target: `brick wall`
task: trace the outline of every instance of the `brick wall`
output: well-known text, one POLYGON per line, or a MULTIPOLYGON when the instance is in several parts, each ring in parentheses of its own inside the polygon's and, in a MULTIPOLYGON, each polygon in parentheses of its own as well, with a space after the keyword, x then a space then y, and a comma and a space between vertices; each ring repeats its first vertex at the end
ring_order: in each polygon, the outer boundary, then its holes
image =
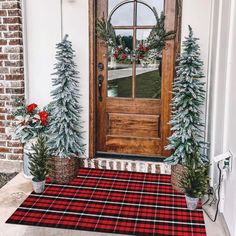
POLYGON ((13 124, 11 113, 14 97, 24 97, 24 86, 23 63, 22 26, 21 4, 21 0, 0 0, 0 162, 6 161, 10 162, 22 160, 22 145, 17 141, 13 140, 11 135, 11 131, 13 124))

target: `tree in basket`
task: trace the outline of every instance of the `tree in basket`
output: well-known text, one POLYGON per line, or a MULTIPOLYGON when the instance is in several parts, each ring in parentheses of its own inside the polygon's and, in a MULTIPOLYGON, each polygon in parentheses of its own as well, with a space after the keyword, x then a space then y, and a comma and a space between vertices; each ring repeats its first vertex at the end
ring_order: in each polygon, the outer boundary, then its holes
POLYGON ((177 76, 174 81, 173 88, 172 111, 172 115, 170 123, 172 127, 172 134, 169 138, 169 143, 166 148, 168 150, 173 150, 173 154, 165 160, 165 162, 172 165, 172 184, 177 190, 181 190, 179 183, 179 179, 186 168, 183 167, 192 159, 195 154, 197 154, 200 165, 208 162, 207 156, 205 155, 207 146, 203 136, 204 132, 204 124, 201 117, 203 113, 201 109, 204 104, 205 96, 205 92, 204 87, 205 83, 200 80, 204 77, 203 70, 203 63, 200 58, 200 48, 197 42, 198 38, 195 38, 191 27, 189 25, 189 34, 183 43, 183 50, 178 61, 178 65, 176 68, 176 74, 177 76))
POLYGON ((48 148, 46 144, 46 139, 41 135, 40 135, 37 140, 36 144, 32 144, 32 152, 29 152, 28 154, 30 162, 30 167, 29 167, 31 175, 33 176, 32 182, 33 182, 34 191, 37 193, 42 193, 44 190, 45 184, 45 180, 48 173, 48 161, 49 155, 48 148))
POLYGON ((67 183, 76 176, 78 167, 77 162, 80 155, 84 154, 85 149, 82 140, 83 139, 82 135, 81 112, 82 108, 79 104, 79 91, 78 72, 76 69, 76 65, 74 61, 74 51, 72 48, 72 43, 67 39, 69 35, 66 35, 61 43, 57 44, 56 60, 54 77, 52 80, 54 89, 51 93, 53 100, 50 106, 50 118, 49 116, 50 124, 47 132, 49 149, 51 157, 50 160, 50 168, 49 175, 52 181, 59 183, 67 183))

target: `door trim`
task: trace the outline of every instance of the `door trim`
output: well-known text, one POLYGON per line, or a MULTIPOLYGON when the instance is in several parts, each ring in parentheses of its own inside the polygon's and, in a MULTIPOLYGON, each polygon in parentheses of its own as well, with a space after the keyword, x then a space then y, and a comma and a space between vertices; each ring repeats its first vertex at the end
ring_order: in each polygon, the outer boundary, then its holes
POLYGON ((89 158, 93 158, 95 157, 96 149, 95 151, 96 143, 96 89, 95 78, 96 74, 95 72, 96 58, 95 54, 96 48, 96 43, 95 36, 96 32, 95 28, 96 24, 96 0, 89 0, 89 53, 89 158))
MULTIPOLYGON (((89 3, 89 158, 94 158, 96 154, 96 121, 97 117, 96 112, 96 79, 95 81, 96 75, 96 54, 95 56, 96 48, 96 6, 97 0, 90 0, 89 3)), ((178 55, 180 51, 181 31, 182 9, 182 0, 176 0, 174 4, 177 4, 176 11, 172 13, 175 14, 176 25, 175 30, 176 28, 175 50, 172 60, 175 64, 175 60, 178 55)), ((170 120, 171 111, 170 104, 172 96, 171 94, 165 98, 163 102, 165 106, 163 114, 162 124, 170 120)), ((167 145, 167 138, 171 133, 169 125, 167 129, 164 131, 163 140, 167 145)), ((169 78, 173 82, 174 76, 174 70, 170 73, 169 78)), ((169 151, 163 151, 163 153, 166 157, 172 153, 169 151)), ((172 82, 170 87, 167 88, 169 91, 172 90, 172 82)), ((169 3, 173 1, 165 1, 169 3)), ((164 86, 164 83, 161 84, 164 86)))

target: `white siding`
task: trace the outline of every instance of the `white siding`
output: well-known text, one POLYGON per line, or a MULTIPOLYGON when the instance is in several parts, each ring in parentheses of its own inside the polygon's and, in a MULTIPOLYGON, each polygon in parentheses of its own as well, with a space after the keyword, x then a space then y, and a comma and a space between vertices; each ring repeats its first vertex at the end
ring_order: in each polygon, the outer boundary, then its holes
POLYGON ((46 105, 51 101, 50 92, 52 88, 51 83, 51 73, 53 73, 53 66, 55 62, 55 46, 61 39, 61 18, 63 20, 63 30, 62 34, 69 34, 69 40, 71 40, 76 53, 76 62, 80 71, 81 99, 81 104, 83 107, 83 113, 82 115, 84 123, 86 144, 88 144, 88 139, 89 115, 89 64, 88 31, 88 0, 63 0, 62 17, 61 16, 60 0, 24 0, 25 30, 25 49, 27 57, 27 64, 25 65, 27 82, 27 94, 28 102, 34 102, 42 106, 46 105))

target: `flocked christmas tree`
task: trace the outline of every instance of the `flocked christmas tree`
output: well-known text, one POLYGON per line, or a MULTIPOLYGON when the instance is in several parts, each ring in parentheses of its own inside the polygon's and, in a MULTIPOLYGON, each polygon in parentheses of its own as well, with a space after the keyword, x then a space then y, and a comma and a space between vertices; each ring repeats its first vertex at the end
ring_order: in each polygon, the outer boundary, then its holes
POLYGON ((201 118, 202 114, 202 110, 201 109, 205 99, 205 92, 204 87, 205 83, 201 81, 204 76, 203 71, 203 63, 200 58, 200 48, 197 42, 198 39, 193 36, 192 28, 189 25, 189 34, 183 43, 183 51, 179 60, 179 64, 176 68, 176 73, 177 77, 174 82, 173 88, 172 113, 170 124, 171 124, 173 133, 169 139, 169 143, 166 148, 168 150, 174 150, 173 154, 165 160, 168 164, 176 164, 178 163, 183 164, 190 163, 192 157, 198 156, 200 163, 208 162, 205 152, 208 145, 204 141, 204 124, 201 118))
POLYGON ((52 74, 56 77, 52 79, 53 83, 54 89, 51 94, 53 98, 53 100, 50 106, 50 125, 47 133, 49 138, 48 144, 50 152, 52 156, 56 156, 64 158, 67 157, 74 157, 84 153, 84 147, 82 133, 83 135, 83 129, 81 119, 81 114, 82 108, 79 104, 79 98, 80 96, 79 91, 78 72, 76 69, 76 65, 74 61, 74 51, 72 48, 72 43, 67 39, 69 35, 66 35, 61 43, 57 44, 56 49, 57 49, 56 56, 55 73, 52 74))

